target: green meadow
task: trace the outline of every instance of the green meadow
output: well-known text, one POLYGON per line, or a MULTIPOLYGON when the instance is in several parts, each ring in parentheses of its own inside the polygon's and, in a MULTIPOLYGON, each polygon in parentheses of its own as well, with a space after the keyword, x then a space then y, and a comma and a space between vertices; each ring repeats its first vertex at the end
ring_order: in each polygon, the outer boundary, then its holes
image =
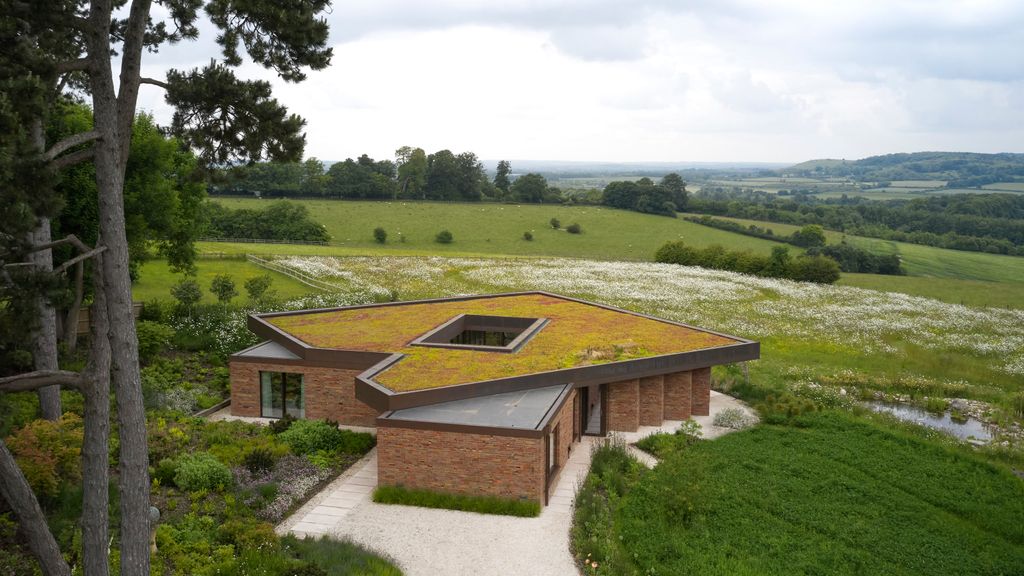
MULTIPOLYGON (((486 254, 526 256, 555 256, 619 260, 650 260, 658 247, 668 240, 682 240, 695 245, 720 244, 730 249, 768 253, 776 243, 701 226, 683 220, 599 207, 522 204, 412 202, 380 202, 325 200, 300 200, 309 210, 315 220, 325 225, 332 237, 331 248, 355 249, 376 254, 382 248, 398 253, 447 255, 486 254), (434 241, 435 235, 444 228, 452 232, 455 241, 450 244, 439 244, 434 241), (387 244, 382 246, 374 241, 373 230, 379 226, 388 232, 387 244), (563 228, 573 223, 581 224, 582 234, 568 234, 563 228), (554 230, 549 223, 553 217, 560 221, 562 230, 554 230), (522 237, 527 230, 534 236, 531 242, 522 237)), ((258 208, 268 202, 254 199, 217 198, 217 202, 232 208, 258 208)), ((325 254, 341 254, 345 252, 319 251, 325 254)))

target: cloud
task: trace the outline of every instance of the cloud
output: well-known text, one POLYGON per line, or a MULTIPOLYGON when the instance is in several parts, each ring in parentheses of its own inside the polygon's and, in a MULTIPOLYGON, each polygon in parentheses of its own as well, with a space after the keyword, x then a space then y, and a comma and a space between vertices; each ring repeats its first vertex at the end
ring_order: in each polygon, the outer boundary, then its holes
MULTIPOLYGON (((473 150, 483 157, 615 160, 747 160, 788 161, 820 156, 857 157, 873 153, 943 148, 985 151, 1022 150, 1024 130, 1024 3, 998 0, 873 0, 822 2, 818 0, 623 1, 541 0, 478 2, 469 0, 352 0, 336 3, 328 17, 335 54, 332 66, 296 86, 273 80, 277 97, 308 121, 309 153, 329 160, 366 153, 383 158, 405 143, 432 149, 473 150)), ((168 48, 146 59, 146 73, 158 77, 166 67, 195 67, 220 54, 207 23, 200 42, 168 48)), ((170 117, 157 92, 144 89, 142 105, 170 117)), ((241 75, 272 79, 272 73, 250 64, 241 75)))

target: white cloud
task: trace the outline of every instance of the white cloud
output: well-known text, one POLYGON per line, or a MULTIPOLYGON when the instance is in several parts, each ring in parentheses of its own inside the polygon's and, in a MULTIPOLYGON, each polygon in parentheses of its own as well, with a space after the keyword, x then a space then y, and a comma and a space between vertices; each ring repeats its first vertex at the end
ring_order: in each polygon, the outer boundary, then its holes
MULTIPOLYGON (((335 50, 333 65, 296 86, 274 80, 277 97, 309 121, 307 154, 334 160, 365 153, 388 158, 401 145, 474 151, 482 157, 581 160, 797 161, 822 156, 854 158, 877 153, 931 149, 1024 152, 1024 6, 1008 0, 876 0, 835 2, 726 0, 717 2, 537 0, 509 2, 353 0, 337 2, 329 18, 335 50)), ((159 76, 163 68, 200 66, 218 53, 209 33, 206 40, 187 47, 172 47, 147 62, 147 74, 159 76)), ((140 102, 161 117, 170 116, 157 91, 145 89, 140 102)), ((242 74, 270 78, 268 71, 247 65, 242 74)))

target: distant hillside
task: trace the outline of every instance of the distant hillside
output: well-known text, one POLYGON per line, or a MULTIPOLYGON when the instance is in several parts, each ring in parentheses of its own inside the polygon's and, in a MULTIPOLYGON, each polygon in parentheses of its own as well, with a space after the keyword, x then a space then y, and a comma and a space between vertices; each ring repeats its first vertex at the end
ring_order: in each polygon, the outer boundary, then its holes
POLYGON ((945 180, 949 188, 973 187, 999 182, 1024 182, 1024 154, 1005 153, 991 154, 956 152, 918 152, 875 156, 853 161, 829 159, 811 160, 780 170, 780 174, 795 176, 842 177, 863 181, 876 182, 900 180, 945 180))

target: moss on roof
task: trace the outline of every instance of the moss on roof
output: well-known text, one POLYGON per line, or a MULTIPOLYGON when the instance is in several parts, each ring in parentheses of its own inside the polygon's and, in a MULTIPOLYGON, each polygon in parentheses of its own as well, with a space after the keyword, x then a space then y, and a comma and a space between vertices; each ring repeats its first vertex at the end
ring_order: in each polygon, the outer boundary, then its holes
POLYGON ((397 392, 408 391, 474 382, 554 370, 735 344, 736 340, 706 332, 545 294, 521 294, 473 299, 347 309, 266 317, 269 323, 314 347, 350 350, 404 353, 406 357, 374 377, 377 382, 397 392), (459 314, 472 314, 549 319, 548 323, 515 353, 509 353, 412 346, 411 341, 459 314))

